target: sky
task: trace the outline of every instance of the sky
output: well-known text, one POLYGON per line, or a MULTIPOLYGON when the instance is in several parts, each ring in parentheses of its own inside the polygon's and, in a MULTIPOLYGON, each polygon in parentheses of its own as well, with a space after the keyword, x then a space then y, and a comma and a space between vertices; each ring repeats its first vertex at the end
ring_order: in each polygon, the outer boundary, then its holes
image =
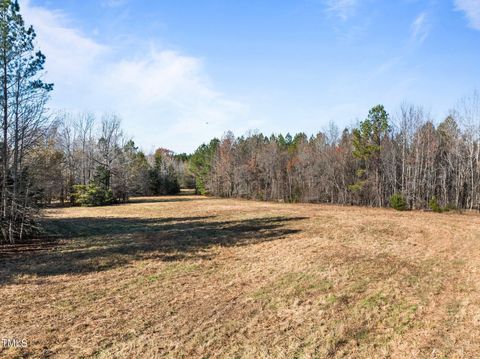
POLYGON ((33 25, 37 33, 38 48, 47 56, 45 80, 56 84, 48 106, 53 111, 114 113, 121 117, 124 130, 143 150, 150 151, 159 146, 178 152, 192 152, 200 144, 231 130, 238 136, 257 129, 265 134, 302 132, 313 134, 325 128, 332 122, 342 128, 365 118, 370 107, 382 103, 393 116, 403 102, 424 106, 436 122, 444 118, 460 98, 480 88, 480 0, 261 0, 249 1, 227 0, 20 0, 21 11, 27 24, 33 25))

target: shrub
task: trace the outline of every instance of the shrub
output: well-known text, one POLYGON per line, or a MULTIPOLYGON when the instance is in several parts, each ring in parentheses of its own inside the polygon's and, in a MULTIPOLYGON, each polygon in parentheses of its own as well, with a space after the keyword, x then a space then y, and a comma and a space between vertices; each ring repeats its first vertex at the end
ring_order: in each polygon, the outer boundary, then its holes
POLYGON ((396 210, 401 211, 403 211, 407 209, 407 203, 405 199, 402 194, 398 193, 394 193, 390 198, 390 206, 396 210))
POLYGON ((441 213, 445 211, 445 209, 441 207, 438 203, 437 198, 434 196, 430 199, 429 204, 429 208, 433 211, 437 213, 441 213))
POLYGON ((75 203, 81 206, 97 206, 113 204, 115 202, 112 191, 101 186, 94 184, 89 184, 87 185, 75 185, 73 195, 75 203))

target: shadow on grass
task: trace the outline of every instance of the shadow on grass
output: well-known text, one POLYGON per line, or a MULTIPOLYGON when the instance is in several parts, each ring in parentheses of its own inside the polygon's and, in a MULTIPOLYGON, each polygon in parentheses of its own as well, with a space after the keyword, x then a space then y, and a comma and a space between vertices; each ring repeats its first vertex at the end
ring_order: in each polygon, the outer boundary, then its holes
POLYGON ((16 276, 27 275, 48 276, 53 275, 86 273, 106 270, 126 265, 135 260, 152 258, 164 261, 174 261, 186 259, 210 259, 215 253, 208 250, 215 246, 231 247, 249 245, 284 238, 300 231, 296 229, 287 228, 288 223, 305 219, 304 217, 278 217, 225 221, 213 221, 214 217, 200 217, 148 219, 130 218, 65 218, 49 219, 45 226, 60 239, 58 245, 47 250, 22 251, 14 253, 2 253, 0 247, 0 260, 4 263, 0 269, 0 283, 16 282, 16 276))

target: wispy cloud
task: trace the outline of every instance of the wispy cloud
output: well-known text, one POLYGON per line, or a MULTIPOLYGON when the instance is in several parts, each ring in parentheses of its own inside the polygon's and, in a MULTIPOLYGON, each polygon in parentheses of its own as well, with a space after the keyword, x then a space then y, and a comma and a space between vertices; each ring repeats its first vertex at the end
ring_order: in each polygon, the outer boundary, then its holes
POLYGON ((201 59, 164 48, 157 48, 153 43, 137 55, 99 43, 74 27, 66 14, 34 5, 27 0, 23 0, 21 4, 26 23, 33 25, 38 35, 38 46, 47 57, 47 80, 55 83, 55 90, 52 94, 52 107, 76 111, 91 111, 96 113, 115 111, 124 119, 124 125, 128 133, 138 139, 149 150, 156 146, 168 147, 177 151, 191 151, 199 142, 209 140, 211 136, 221 136, 224 131, 228 129, 240 132, 249 124, 245 121, 247 106, 231 99, 215 89, 204 67, 201 59))
POLYGON ((455 0, 455 6, 456 10, 464 12, 465 15, 471 27, 477 30, 480 30, 480 0, 455 0))
POLYGON ((128 0, 103 0, 102 3, 103 6, 112 7, 119 7, 127 4, 128 0))
POLYGON ((360 0, 325 0, 326 9, 327 13, 340 18, 345 21, 346 20, 353 16, 360 0))
POLYGON ((426 12, 422 12, 414 20, 411 25, 411 40, 415 43, 421 44, 425 41, 429 34, 431 26, 428 20, 428 16, 426 12))

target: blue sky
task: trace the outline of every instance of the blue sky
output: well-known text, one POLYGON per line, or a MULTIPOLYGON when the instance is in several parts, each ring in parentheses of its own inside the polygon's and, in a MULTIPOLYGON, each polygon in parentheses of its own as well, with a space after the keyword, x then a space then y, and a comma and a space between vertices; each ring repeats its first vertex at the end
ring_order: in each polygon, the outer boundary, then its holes
POLYGON ((402 102, 424 105, 435 121, 441 120, 461 97, 480 87, 480 0, 297 0, 293 1, 177 0, 20 0, 26 21, 37 29, 39 46, 47 56, 47 78, 56 85, 50 105, 53 110, 64 109, 72 111, 115 112, 123 119, 123 126, 141 147, 148 151, 161 146, 180 152, 193 150, 201 143, 230 130, 239 135, 255 128, 267 134, 305 131, 309 135, 327 127, 331 120, 342 128, 364 118, 370 107, 382 102, 393 116, 402 102))

